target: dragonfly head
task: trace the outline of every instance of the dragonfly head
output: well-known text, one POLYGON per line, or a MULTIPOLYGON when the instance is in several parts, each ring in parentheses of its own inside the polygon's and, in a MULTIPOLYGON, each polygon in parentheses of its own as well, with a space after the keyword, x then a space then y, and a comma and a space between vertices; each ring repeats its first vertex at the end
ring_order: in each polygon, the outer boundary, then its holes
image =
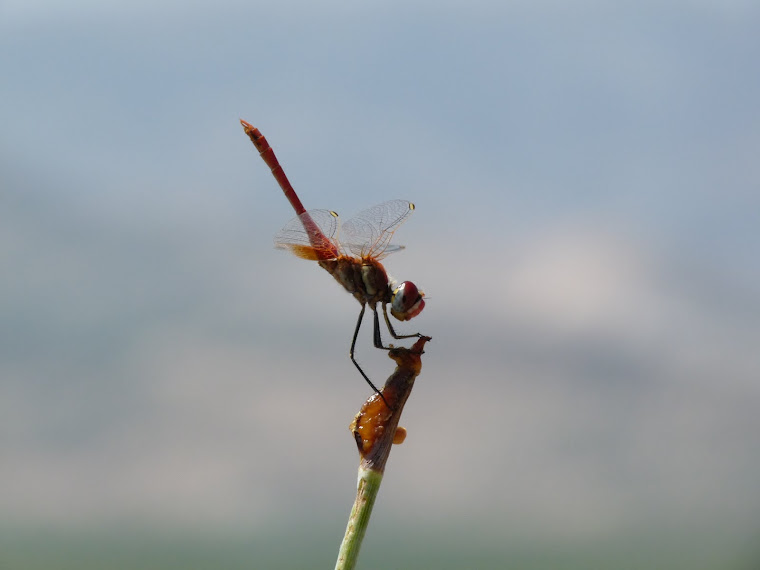
POLYGON ((424 294, 415 284, 410 281, 406 281, 401 283, 393 289, 391 297, 391 314, 397 319, 401 321, 406 321, 411 319, 418 315, 423 309, 425 305, 424 294))

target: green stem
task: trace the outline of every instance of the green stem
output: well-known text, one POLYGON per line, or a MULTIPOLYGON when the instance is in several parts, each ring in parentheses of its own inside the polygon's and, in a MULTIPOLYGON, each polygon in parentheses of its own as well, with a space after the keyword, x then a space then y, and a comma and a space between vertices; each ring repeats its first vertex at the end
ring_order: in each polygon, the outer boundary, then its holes
POLYGON ((367 528, 374 504, 384 473, 360 466, 359 470, 356 499, 350 515, 343 541, 340 548, 335 570, 351 570, 355 568, 363 538, 367 528))

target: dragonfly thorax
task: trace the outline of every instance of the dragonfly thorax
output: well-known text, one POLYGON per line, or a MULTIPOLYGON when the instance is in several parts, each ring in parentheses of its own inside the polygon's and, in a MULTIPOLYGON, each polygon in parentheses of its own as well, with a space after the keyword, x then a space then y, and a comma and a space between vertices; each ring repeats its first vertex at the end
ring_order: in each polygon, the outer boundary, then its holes
POLYGON ((361 303, 366 303, 373 305, 379 302, 384 303, 390 302, 392 293, 386 271, 380 262, 371 258, 362 258, 347 256, 340 256, 335 259, 320 261, 319 264, 325 269, 350 293, 361 303))

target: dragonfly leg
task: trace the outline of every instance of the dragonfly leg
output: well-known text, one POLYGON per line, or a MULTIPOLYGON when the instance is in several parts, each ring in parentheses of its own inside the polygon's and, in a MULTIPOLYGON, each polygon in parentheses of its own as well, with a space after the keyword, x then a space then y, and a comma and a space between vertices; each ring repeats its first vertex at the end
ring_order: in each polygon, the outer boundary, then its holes
MULTIPOLYGON (((382 308, 385 321, 390 332, 394 339, 401 339, 417 337, 421 337, 423 335, 420 333, 411 334, 405 335, 397 335, 392 325, 387 313, 387 308, 386 303, 383 303, 382 308)), ((377 329, 376 335, 376 339, 379 338, 379 324, 375 324, 378 330, 377 329)), ((377 323, 377 313, 376 316, 376 323, 377 323)))
MULTIPOLYGON (((362 303, 362 308, 359 315, 352 341, 349 355, 352 361, 370 387, 378 394, 386 405, 390 408, 390 406, 381 392, 368 377, 357 362, 354 356, 356 342, 365 311, 366 305, 362 303)), ((377 323, 377 316, 375 313, 375 320, 377 323)))
POLYGON ((382 342, 381 335, 379 317, 376 306, 372 307, 374 314, 374 346, 379 349, 389 350, 392 348, 384 346, 382 342))

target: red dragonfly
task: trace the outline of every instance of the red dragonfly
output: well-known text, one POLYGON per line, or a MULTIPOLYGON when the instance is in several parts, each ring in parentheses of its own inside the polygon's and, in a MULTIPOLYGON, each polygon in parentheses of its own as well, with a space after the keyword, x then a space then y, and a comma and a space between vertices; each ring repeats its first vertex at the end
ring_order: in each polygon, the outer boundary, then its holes
POLYGON ((381 305, 385 322, 393 339, 420 337, 421 333, 397 335, 387 314, 387 304, 393 317, 401 321, 410 320, 419 314, 425 306, 424 294, 411 280, 398 284, 389 278, 380 260, 403 247, 389 244, 393 233, 414 212, 414 203, 402 200, 395 200, 383 203, 363 211, 341 225, 337 213, 327 210, 305 210, 267 141, 255 127, 241 120, 246 133, 260 152, 297 214, 275 237, 275 247, 287 249, 299 257, 316 261, 336 279, 362 305, 351 343, 349 356, 368 384, 379 394, 378 390, 361 368, 354 356, 356 342, 367 304, 374 312, 374 347, 389 350, 382 343, 377 305, 381 305))

